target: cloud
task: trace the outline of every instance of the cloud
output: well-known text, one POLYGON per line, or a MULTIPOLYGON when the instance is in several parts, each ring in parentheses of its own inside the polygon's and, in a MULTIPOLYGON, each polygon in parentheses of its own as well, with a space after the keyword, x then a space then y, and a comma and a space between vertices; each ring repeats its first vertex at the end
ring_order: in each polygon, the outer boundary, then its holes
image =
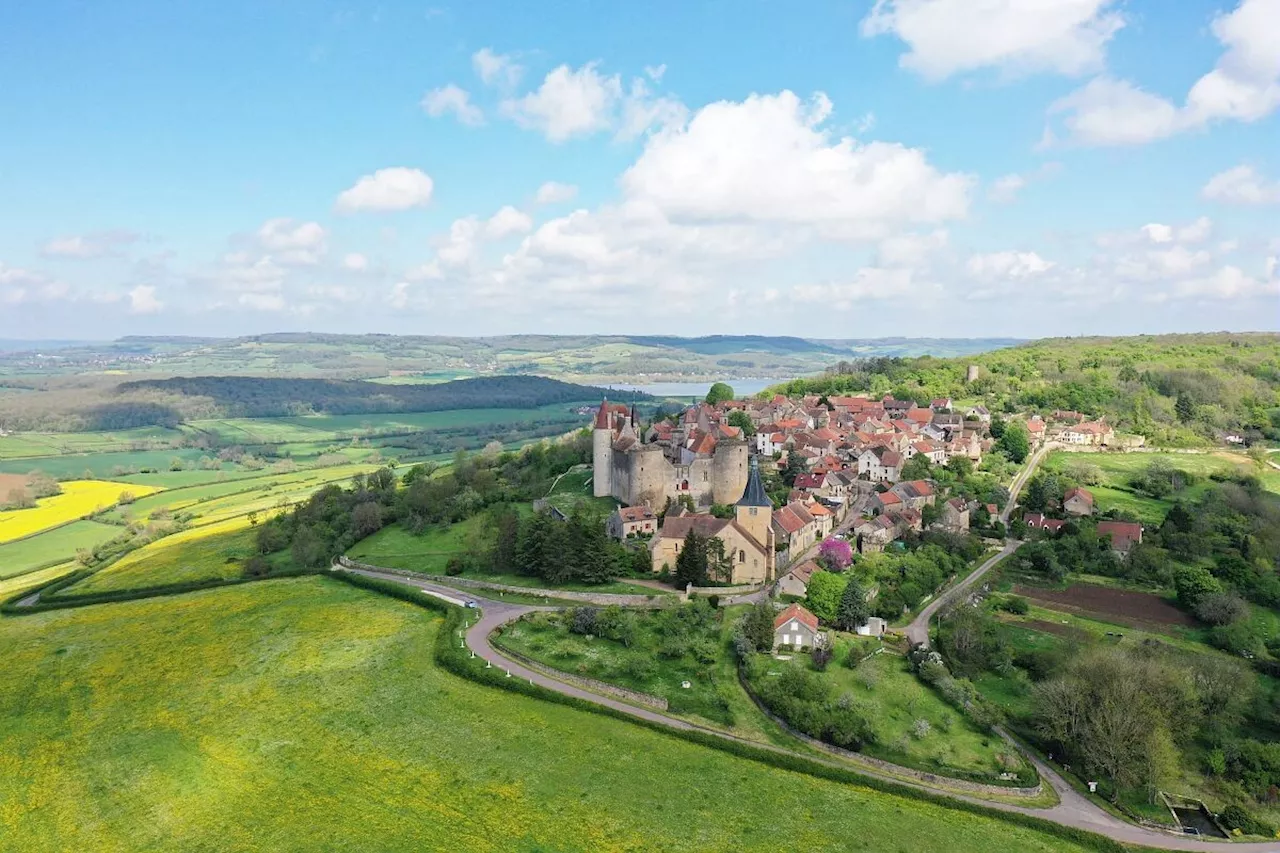
POLYGON ((517 86, 524 72, 523 67, 515 62, 512 56, 495 53, 491 48, 485 47, 472 55, 472 64, 477 74, 485 85, 509 89, 517 86))
POLYGON ((1159 95, 1147 92, 1127 81, 1101 76, 1051 105, 1049 115, 1060 114, 1069 139, 1077 144, 1102 146, 1143 144, 1202 127, 1219 120, 1256 121, 1272 113, 1280 104, 1280 0, 1242 0, 1233 12, 1219 15, 1212 23, 1212 32, 1225 49, 1214 68, 1192 86, 1182 107, 1159 95))
POLYGON ((393 309, 402 310, 408 306, 410 296, 409 292, 411 286, 409 282, 405 281, 401 281, 393 285, 387 297, 387 302, 393 309))
POLYGON ((308 266, 318 264, 327 251, 327 232, 318 222, 298 222, 289 218, 275 218, 266 221, 255 234, 259 247, 271 254, 275 261, 282 264, 308 266))
POLYGON ((1250 205, 1280 204, 1280 181, 1270 182, 1248 165, 1240 165, 1213 176, 1202 189, 1201 194, 1205 199, 1229 204, 1250 205))
POLYGON ((479 126, 484 124, 484 115, 481 109, 470 102, 469 92, 452 83, 442 87, 429 91, 423 98, 420 104, 430 117, 437 118, 452 112, 460 123, 467 126, 479 126))
POLYGON ((157 313, 162 310, 163 304, 156 296, 156 287, 148 285, 138 285, 129 291, 129 311, 133 314, 148 314, 157 313))
POLYGON ((1071 140, 1086 145, 1107 145, 1140 144, 1172 135, 1184 126, 1183 118, 1172 104, 1160 97, 1137 88, 1129 82, 1106 77, 1097 77, 1080 89, 1054 102, 1049 109, 1050 115, 1064 114, 1063 124, 1071 140))
POLYGON ((805 102, 788 90, 775 95, 752 95, 742 102, 717 102, 701 108, 686 125, 651 135, 638 161, 623 174, 620 183, 629 199, 651 203, 673 221, 787 223, 824 228, 830 235, 856 239, 874 239, 884 236, 895 223, 939 223, 966 215, 971 176, 941 173, 929 164, 923 152, 893 143, 873 142, 862 145, 850 138, 835 138, 823 126, 831 114, 832 104, 821 92, 805 102))
POLYGON ((904 233, 892 235, 880 241, 877 248, 877 264, 882 267, 919 266, 927 262, 929 258, 947 247, 949 243, 949 235, 946 230, 941 229, 928 233, 904 233))
POLYGON ((432 198, 434 185, 430 177, 419 169, 404 167, 392 167, 378 170, 371 175, 364 175, 351 187, 338 196, 334 209, 341 213, 351 213, 361 211, 400 211, 426 206, 432 198))
POLYGON ((535 200, 537 204, 555 204, 570 201, 578 195, 578 187, 574 185, 561 183, 552 181, 542 184, 537 191, 535 200))
POLYGON ((501 106, 502 111, 523 127, 540 131, 552 142, 561 143, 574 137, 587 135, 611 128, 615 107, 622 97, 622 87, 619 75, 604 76, 597 71, 598 63, 592 62, 574 71, 567 65, 562 65, 548 73, 539 88, 521 98, 505 100, 501 106))
POLYGON ((485 231, 488 238, 496 240, 515 234, 521 234, 529 232, 532 228, 532 220, 529 215, 507 204, 502 208, 486 222, 485 231))
POLYGON ((815 303, 825 305, 838 311, 848 311, 860 302, 897 299, 910 295, 918 289, 913 270, 899 268, 891 269, 865 267, 858 270, 849 281, 814 285, 804 284, 793 287, 791 293, 792 298, 801 303, 815 303))
POLYGON ((658 96, 653 93, 643 79, 636 78, 632 83, 629 93, 623 104, 621 122, 617 132, 617 138, 624 140, 634 139, 653 128, 662 129, 683 124, 688 118, 689 110, 682 102, 672 96, 658 96))
POLYGON ((900 58, 900 65, 933 80, 985 68, 994 68, 1011 75, 1046 71, 1075 76, 1102 67, 1107 43, 1124 26, 1124 18, 1113 10, 1117 0, 879 0, 860 24, 863 37, 893 34, 907 44, 909 51, 900 58))
POLYGON ((1032 277, 1046 272, 1055 265, 1051 262, 1046 260, 1035 252, 1001 251, 987 254, 982 254, 971 256, 966 265, 967 272, 974 277, 991 279, 1008 278, 1018 279, 1032 277))
POLYGON ((52 278, 45 273, 9 266, 0 261, 0 303, 12 305, 60 300, 66 298, 70 292, 70 288, 65 282, 52 278))
POLYGON ((645 66, 644 70, 647 77, 656 82, 660 82, 666 73, 667 67, 664 63, 656 66, 645 66))
POLYGON ((994 181, 988 193, 989 199, 1001 203, 1009 203, 1015 200, 1017 195, 1027 184, 1027 178, 1017 174, 1007 174, 994 181))
POLYGON ((121 249, 136 242, 140 239, 138 234, 124 230, 113 230, 56 238, 50 241, 41 249, 42 256, 49 258, 61 258, 82 260, 116 256, 122 254, 121 249))
POLYGON ((367 270, 369 266, 369 262, 367 257, 360 253, 349 253, 343 258, 342 265, 346 270, 358 272, 367 270))

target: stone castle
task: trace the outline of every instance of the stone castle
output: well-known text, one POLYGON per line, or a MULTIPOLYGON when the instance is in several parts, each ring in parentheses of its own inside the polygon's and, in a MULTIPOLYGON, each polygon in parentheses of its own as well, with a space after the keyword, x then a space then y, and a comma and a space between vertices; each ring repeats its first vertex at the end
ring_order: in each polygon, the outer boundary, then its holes
POLYGON ((740 429, 722 422, 720 413, 703 403, 689 407, 676 425, 662 420, 641 431, 633 408, 604 401, 597 412, 593 429, 594 496, 611 496, 628 506, 644 505, 660 511, 670 498, 674 502, 687 495, 698 508, 715 504, 732 505, 742 497, 748 480, 748 446, 740 429))

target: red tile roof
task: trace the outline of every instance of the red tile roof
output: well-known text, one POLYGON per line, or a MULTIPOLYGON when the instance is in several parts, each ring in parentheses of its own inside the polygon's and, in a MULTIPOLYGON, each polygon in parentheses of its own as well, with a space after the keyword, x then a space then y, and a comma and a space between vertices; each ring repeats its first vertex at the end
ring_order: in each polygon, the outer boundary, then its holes
POLYGON ((1135 544, 1141 544, 1143 529, 1141 524, 1129 522, 1109 521, 1100 521, 1097 526, 1097 532, 1101 535, 1110 536, 1113 550, 1127 552, 1135 544))
POLYGON ((1064 492, 1064 502, 1078 496, 1082 498, 1091 506, 1094 502, 1094 497, 1088 490, 1082 487, 1073 487, 1064 492))
POLYGON ((624 522, 632 522, 655 519, 656 515, 650 508, 643 506, 634 506, 630 507, 621 507, 617 511, 624 522))
POLYGON ((775 631, 794 619, 809 627, 811 631, 817 632, 819 628, 818 618, 806 609, 798 604, 792 603, 775 618, 774 626, 775 631))

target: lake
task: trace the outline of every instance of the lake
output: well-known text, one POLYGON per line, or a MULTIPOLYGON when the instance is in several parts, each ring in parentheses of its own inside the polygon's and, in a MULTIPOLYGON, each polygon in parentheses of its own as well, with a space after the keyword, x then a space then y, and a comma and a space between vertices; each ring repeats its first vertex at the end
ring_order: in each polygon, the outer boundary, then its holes
MULTIPOLYGON (((634 390, 662 398, 668 397, 704 399, 713 382, 659 382, 648 384, 619 384, 606 386, 622 395, 618 399, 623 402, 626 393, 634 390)), ((782 379, 744 378, 740 379, 721 380, 732 387, 736 397, 753 396, 767 387, 787 381, 782 379)))

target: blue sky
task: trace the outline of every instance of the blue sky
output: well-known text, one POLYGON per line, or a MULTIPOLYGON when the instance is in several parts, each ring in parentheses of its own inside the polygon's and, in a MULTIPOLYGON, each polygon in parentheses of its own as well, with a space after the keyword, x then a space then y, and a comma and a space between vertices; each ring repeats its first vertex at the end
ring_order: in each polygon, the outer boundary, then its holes
POLYGON ((781 333, 825 337, 1110 334, 1280 327, 1280 0, 1129 0, 859 0, 855 2, 603 2, 418 4, 50 2, 0 8, 0 337, 112 337, 125 334, 240 334, 292 330, 449 334, 548 333, 781 333))

